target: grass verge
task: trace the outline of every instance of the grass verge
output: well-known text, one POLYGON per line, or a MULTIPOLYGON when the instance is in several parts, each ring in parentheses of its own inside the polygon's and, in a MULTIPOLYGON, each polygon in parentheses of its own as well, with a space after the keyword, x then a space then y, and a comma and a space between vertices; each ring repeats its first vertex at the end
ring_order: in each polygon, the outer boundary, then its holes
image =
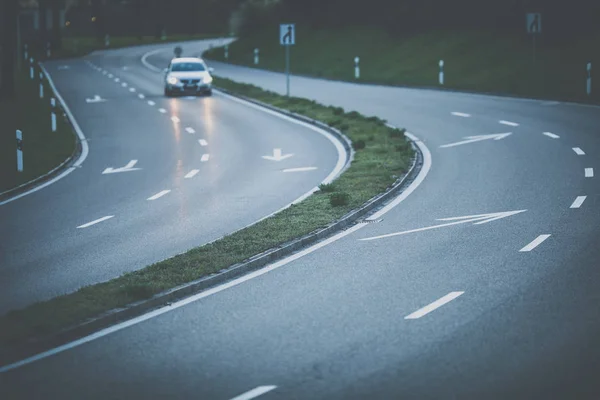
POLYGON ((57 114, 57 132, 51 132, 51 114, 50 99, 52 91, 48 84, 44 80, 44 99, 39 99, 39 73, 36 73, 34 80, 30 80, 29 75, 23 71, 17 71, 17 93, 14 99, 1 100, 0 105, 0 168, 0 192, 8 190, 38 177, 55 168, 72 155, 76 147, 76 138, 68 122, 63 116, 59 107, 57 114), (21 130, 23 135, 23 172, 17 172, 16 139, 15 133, 17 129, 21 130))
MULTIPOLYGON (((534 63, 532 37, 525 35, 501 36, 483 32, 434 32, 406 37, 393 37, 380 30, 363 28, 334 31, 313 30, 297 26, 298 41, 291 49, 291 73, 354 82, 354 57, 360 57, 360 82, 421 87, 438 87, 439 60, 444 60, 445 88, 540 98, 547 98, 589 102, 600 102, 600 88, 596 85, 590 98, 586 93, 587 64, 600 65, 600 53, 596 50, 600 44, 600 36, 591 36, 573 43, 568 42, 551 46, 544 43, 544 37, 537 38, 535 63, 534 63)), ((260 68, 283 72, 285 65, 285 53, 269 27, 264 33, 242 38, 230 45, 228 62, 254 67, 254 48, 260 48, 260 68)), ((217 61, 225 61, 223 48, 216 48, 205 53, 205 57, 217 61)))
POLYGON ((324 192, 319 191, 298 204, 290 207, 256 224, 182 254, 106 282, 85 287, 76 292, 32 305, 24 309, 10 312, 0 318, 0 346, 6 347, 34 338, 53 334, 106 312, 152 296, 158 293, 216 272, 326 226, 363 204, 387 188, 410 167, 414 152, 404 136, 404 131, 387 127, 383 121, 375 117, 367 117, 335 107, 327 107, 306 99, 289 98, 262 90, 257 87, 215 77, 216 86, 319 120, 339 129, 354 141, 363 140, 366 146, 357 151, 351 166, 324 192))

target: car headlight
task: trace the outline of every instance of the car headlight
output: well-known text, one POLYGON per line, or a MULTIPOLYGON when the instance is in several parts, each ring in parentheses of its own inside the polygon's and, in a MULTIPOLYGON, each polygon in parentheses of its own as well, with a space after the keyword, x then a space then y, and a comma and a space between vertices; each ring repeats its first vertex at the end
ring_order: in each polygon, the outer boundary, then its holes
POLYGON ((204 83, 205 83, 209 84, 213 82, 213 78, 210 76, 206 76, 204 79, 204 83))
POLYGON ((172 85, 173 85, 177 84, 178 80, 177 78, 173 76, 170 76, 167 78, 167 82, 172 85))

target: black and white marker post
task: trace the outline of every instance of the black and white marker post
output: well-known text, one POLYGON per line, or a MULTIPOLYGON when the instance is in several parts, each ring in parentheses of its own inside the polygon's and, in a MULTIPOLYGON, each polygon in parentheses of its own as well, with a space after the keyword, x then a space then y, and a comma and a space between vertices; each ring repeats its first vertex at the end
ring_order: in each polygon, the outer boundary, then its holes
POLYGON ((51 130, 52 132, 56 132, 57 128, 56 109, 56 102, 55 98, 51 98, 50 102, 51 106, 51 130))
POLYGON ((34 64, 34 59, 32 58, 29 59, 30 65, 30 79, 33 80, 34 78, 34 67, 33 62, 34 64))
POLYGON ((355 79, 359 79, 360 77, 360 67, 359 65, 360 59, 357 55, 354 60, 355 66, 355 79))
POLYGON ((259 50, 260 49, 256 48, 254 50, 254 64, 257 65, 259 64, 259 50))
POLYGON ((23 154, 22 137, 22 133, 20 130, 16 130, 16 134, 17 154, 17 168, 18 172, 23 172, 23 154))
POLYGON ((445 61, 441 60, 439 62, 439 69, 440 67, 439 76, 439 83, 440 85, 444 85, 444 62, 445 61))
POLYGON ((47 42, 46 45, 46 56, 48 59, 51 58, 51 46, 50 42, 47 42))
POLYGON ((23 59, 26 61, 28 58, 28 46, 26 43, 24 46, 24 52, 23 59))
POLYGON ((225 60, 228 60, 229 54, 229 52, 228 45, 225 45, 224 50, 224 56, 225 60))
POLYGON ((43 74, 41 71, 39 74, 39 95, 40 99, 43 99, 44 97, 44 93, 43 78, 43 74))
POLYGON ((592 90, 592 75, 591 77, 592 64, 590 61, 587 65, 587 89, 586 87, 587 95, 590 96, 591 96, 592 90))

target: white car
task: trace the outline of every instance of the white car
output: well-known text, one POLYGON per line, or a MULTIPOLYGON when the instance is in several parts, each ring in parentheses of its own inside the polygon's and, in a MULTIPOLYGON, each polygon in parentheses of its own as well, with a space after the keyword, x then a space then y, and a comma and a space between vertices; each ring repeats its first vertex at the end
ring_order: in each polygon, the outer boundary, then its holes
POLYGON ((168 67, 164 70, 165 74, 164 79, 164 94, 169 97, 178 94, 197 94, 212 95, 212 83, 213 79, 210 74, 214 69, 208 67, 202 59, 193 57, 173 58, 168 67))

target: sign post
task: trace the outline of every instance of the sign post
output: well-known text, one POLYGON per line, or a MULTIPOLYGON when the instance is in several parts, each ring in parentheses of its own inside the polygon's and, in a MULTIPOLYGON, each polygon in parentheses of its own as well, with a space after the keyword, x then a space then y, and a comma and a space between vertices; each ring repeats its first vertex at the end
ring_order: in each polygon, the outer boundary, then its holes
POLYGON ((286 64, 285 68, 286 72, 286 94, 289 98, 290 94, 290 80, 289 76, 290 72, 290 46, 295 45, 295 24, 281 24, 279 36, 281 45, 285 46, 285 52, 286 50, 285 58, 286 64))
POLYGON ((590 61, 587 65, 587 95, 590 96, 591 96, 592 90, 592 78, 591 76, 592 64, 590 61))
POLYGON ((526 18, 526 27, 528 34, 532 34, 533 48, 533 62, 536 63, 536 36, 542 33, 542 17, 540 13, 527 13, 526 18))

